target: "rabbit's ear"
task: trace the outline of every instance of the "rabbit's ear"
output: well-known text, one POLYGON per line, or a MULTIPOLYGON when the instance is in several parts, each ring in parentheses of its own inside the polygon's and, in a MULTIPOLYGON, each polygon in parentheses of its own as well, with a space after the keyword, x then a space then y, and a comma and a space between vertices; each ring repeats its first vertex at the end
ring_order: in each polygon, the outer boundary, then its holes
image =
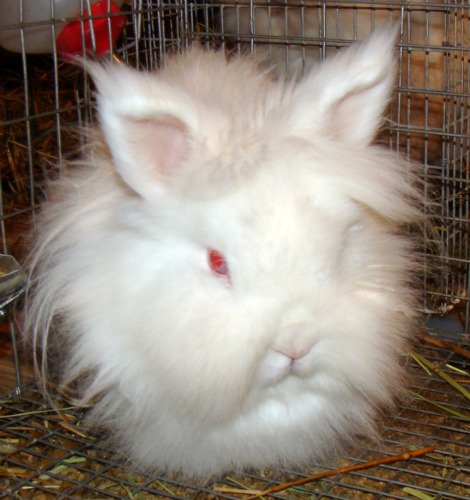
POLYGON ((122 65, 113 64, 106 66, 93 63, 86 63, 86 67, 92 76, 98 90, 97 101, 101 124, 116 169, 126 183, 135 191, 146 199, 153 199, 166 188, 172 176, 177 174, 191 153, 191 129, 189 109, 190 105, 186 106, 186 116, 182 117, 185 106, 185 96, 177 95, 175 90, 161 82, 152 74, 142 73, 122 65))
POLYGON ((358 43, 317 65, 313 69, 299 84, 296 93, 294 106, 293 127, 305 131, 312 130, 318 133, 352 144, 363 146, 367 145, 372 141, 380 126, 383 112, 391 94, 395 75, 395 61, 393 50, 397 30, 391 26, 375 32, 368 40, 358 43))

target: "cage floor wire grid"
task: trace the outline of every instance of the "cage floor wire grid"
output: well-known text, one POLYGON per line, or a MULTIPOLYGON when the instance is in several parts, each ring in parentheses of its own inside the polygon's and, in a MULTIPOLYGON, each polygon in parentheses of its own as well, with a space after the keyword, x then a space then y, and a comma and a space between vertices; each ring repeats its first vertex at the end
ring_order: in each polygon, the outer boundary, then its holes
MULTIPOLYGON (((154 70, 169 52, 183 48, 194 41, 232 51, 268 55, 275 62, 301 62, 305 67, 311 59, 320 59, 368 33, 375 23, 388 17, 400 23, 398 92, 390 107, 395 121, 390 123, 382 140, 422 163, 429 188, 426 200, 438 206, 436 220, 438 256, 430 251, 430 267, 443 264, 445 270, 437 277, 426 270, 424 278, 425 310, 446 316, 433 318, 438 327, 459 331, 437 333, 467 348, 470 323, 469 238, 470 137, 469 2, 465 1, 325 1, 213 0, 126 0, 119 2, 128 22, 117 48, 120 57, 130 65, 154 70), (423 114, 412 116, 416 105, 422 105, 423 114), (421 71, 409 72, 415 64, 421 71)), ((177 477, 158 477, 138 473, 125 465, 95 438, 82 432, 82 413, 57 400, 61 412, 55 412, 32 383, 5 394, 0 400, 0 498, 246 498, 279 485, 286 487, 269 498, 400 499, 466 499, 470 497, 470 404, 467 393, 461 393, 434 371, 427 373, 413 360, 409 398, 382 420, 382 442, 365 445, 326 469, 313 464, 301 471, 279 470, 254 471, 194 484, 177 477), (409 452, 435 445, 435 450, 417 458, 399 460, 288 487, 288 482, 331 470, 409 452)), ((30 242, 25 237, 38 203, 42 200, 41 181, 57 172, 52 165, 73 154, 80 142, 72 127, 93 120, 91 92, 81 73, 59 60, 56 53, 48 55, 28 55, 21 47, 17 55, 0 49, 0 63, 5 70, 1 76, 0 133, 3 148, 0 157, 2 175, 0 216, 3 253, 13 254, 21 261, 30 242)), ((437 367, 468 388, 470 364, 468 357, 423 343, 416 349, 437 367)), ((59 20, 12 22, 5 28, 0 22, 0 32, 28 33, 27 29, 42 27, 52 33, 61 26, 59 20)), ((0 352, 17 353, 9 340, 16 326, 0 328, 0 352)), ((5 388, 15 386, 15 369, 31 373, 15 359, 11 379, 0 381, 5 388)), ((78 0, 81 9, 90 7, 90 0, 78 0)), ((429 240, 430 248, 436 248, 436 241, 429 240)))
MULTIPOLYGON (((234 474, 197 484, 186 482, 178 476, 160 477, 136 473, 103 447, 98 440, 84 433, 81 427, 82 414, 72 408, 63 406, 59 413, 52 410, 33 386, 28 386, 18 395, 5 395, 1 401, 0 412, 0 478, 5 498, 156 498, 191 499, 199 498, 241 499, 292 481, 305 478, 329 470, 313 465, 301 471, 281 470, 252 471, 246 474, 234 474)), ((470 497, 470 401, 435 373, 426 373, 421 366, 413 362, 409 396, 397 409, 384 418, 381 427, 382 438, 379 443, 358 448, 339 462, 329 465, 332 470, 433 446, 437 447, 424 456, 371 467, 359 471, 339 474, 269 494, 268 498, 291 499, 411 499, 466 499, 470 497)), ((422 344, 418 350, 426 359, 455 379, 461 376, 457 370, 469 371, 470 363, 467 358, 444 349, 422 344)))

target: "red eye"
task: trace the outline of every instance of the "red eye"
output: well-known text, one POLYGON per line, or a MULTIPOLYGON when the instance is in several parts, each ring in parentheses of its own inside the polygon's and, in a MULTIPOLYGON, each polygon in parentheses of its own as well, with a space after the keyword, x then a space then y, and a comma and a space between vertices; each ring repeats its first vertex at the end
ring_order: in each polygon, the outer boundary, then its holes
POLYGON ((229 272, 228 265, 222 253, 212 249, 208 251, 208 259, 209 265, 212 271, 217 274, 223 276, 229 276, 229 272))

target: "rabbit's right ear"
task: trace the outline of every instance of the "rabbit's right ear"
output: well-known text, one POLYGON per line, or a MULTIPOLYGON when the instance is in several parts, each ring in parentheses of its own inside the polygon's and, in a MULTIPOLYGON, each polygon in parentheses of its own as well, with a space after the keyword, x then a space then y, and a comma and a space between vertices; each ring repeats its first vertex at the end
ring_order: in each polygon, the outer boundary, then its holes
POLYGON ((397 30, 391 25, 376 31, 367 41, 357 43, 320 63, 299 83, 296 91, 292 122, 292 128, 305 132, 312 131, 315 135, 319 134, 362 147, 372 142, 382 121, 384 109, 390 98, 395 78, 395 59, 393 51, 397 30))
POLYGON ((101 124, 105 138, 113 158, 113 162, 118 172, 126 183, 136 192, 146 199, 153 199, 166 188, 171 179, 183 166, 190 155, 193 124, 189 123, 191 115, 189 112, 190 104, 185 102, 185 96, 177 95, 174 89, 159 81, 154 74, 143 73, 122 65, 113 64, 105 66, 94 63, 86 63, 86 68, 92 76, 97 88, 97 101, 101 124))

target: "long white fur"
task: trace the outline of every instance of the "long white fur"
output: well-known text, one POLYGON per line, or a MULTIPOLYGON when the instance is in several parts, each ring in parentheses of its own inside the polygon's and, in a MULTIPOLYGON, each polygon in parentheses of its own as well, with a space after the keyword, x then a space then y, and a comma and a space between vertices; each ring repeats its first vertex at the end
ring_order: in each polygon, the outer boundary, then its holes
POLYGON ((411 283, 416 261, 413 244, 402 228, 420 221, 420 199, 411 166, 385 151, 371 145, 393 85, 393 31, 385 30, 318 66, 300 82, 276 83, 249 59, 226 59, 222 54, 193 49, 171 61, 158 73, 142 73, 123 66, 88 65, 96 84, 103 139, 95 138, 81 163, 70 165, 61 179, 50 186, 50 199, 42 209, 31 267, 37 285, 28 300, 25 335, 44 351, 51 372, 56 366, 63 384, 75 388, 82 405, 91 405, 89 423, 108 429, 115 447, 140 468, 200 476, 249 467, 297 465, 335 453, 359 435, 370 435, 377 410, 391 402, 402 386, 401 357, 416 322, 416 295, 411 283), (210 271, 206 252, 212 248, 224 253, 231 273, 229 284, 210 271))

